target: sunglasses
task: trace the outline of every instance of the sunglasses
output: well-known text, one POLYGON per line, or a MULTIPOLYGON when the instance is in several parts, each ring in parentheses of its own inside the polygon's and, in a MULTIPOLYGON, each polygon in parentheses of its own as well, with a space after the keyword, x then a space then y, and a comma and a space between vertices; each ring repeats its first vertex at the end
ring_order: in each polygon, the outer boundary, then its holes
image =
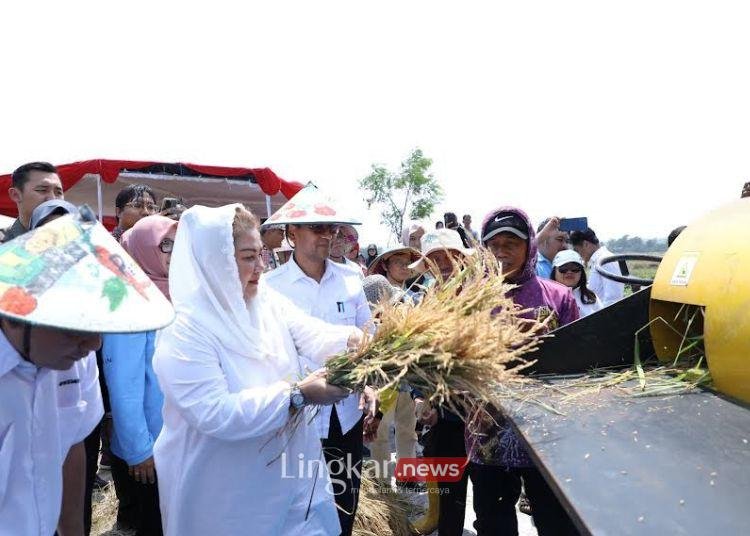
POLYGON ((305 228, 316 234, 321 235, 327 234, 332 235, 337 235, 339 231, 340 226, 332 224, 302 224, 300 226, 305 228))
POLYGON ((167 239, 162 240, 159 245, 159 248, 162 253, 170 253, 173 251, 174 241, 171 239, 165 238, 167 239))
POLYGON ((582 268, 578 267, 573 267, 571 268, 558 268, 558 272, 562 274, 566 274, 570 272, 575 273, 580 273, 582 268))

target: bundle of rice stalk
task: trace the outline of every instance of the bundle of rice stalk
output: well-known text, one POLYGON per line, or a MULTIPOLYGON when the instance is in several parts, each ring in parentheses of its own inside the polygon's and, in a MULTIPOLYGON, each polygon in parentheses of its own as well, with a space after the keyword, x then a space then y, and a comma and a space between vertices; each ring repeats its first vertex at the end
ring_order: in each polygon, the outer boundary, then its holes
POLYGON ((435 405, 443 405, 460 416, 466 417, 477 402, 492 403, 496 398, 498 388, 519 380, 518 372, 531 364, 524 356, 536 349, 539 331, 545 326, 542 322, 522 318, 522 312, 506 294, 514 287, 504 281, 499 264, 487 250, 481 250, 456 265, 453 276, 428 288, 419 304, 381 302, 377 309, 379 321, 374 335, 366 336, 356 351, 333 357, 326 364, 328 382, 352 389, 361 389, 365 384, 381 390, 404 382, 421 391, 435 405))
POLYGON ((382 536, 386 535, 399 536, 409 536, 413 534, 411 525, 408 519, 414 508, 408 498, 394 491, 387 485, 369 475, 365 470, 362 475, 359 501, 353 527, 353 536, 382 536))

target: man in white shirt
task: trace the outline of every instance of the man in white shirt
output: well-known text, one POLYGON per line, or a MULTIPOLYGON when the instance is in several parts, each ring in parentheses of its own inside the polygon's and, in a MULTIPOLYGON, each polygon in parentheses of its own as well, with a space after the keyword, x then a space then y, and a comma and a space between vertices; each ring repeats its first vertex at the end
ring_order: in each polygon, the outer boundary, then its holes
POLYGON ((11 536, 31 534, 50 535, 57 531, 62 536, 83 534, 83 508, 85 477, 85 453, 83 441, 104 416, 94 352, 102 341, 98 334, 77 333, 37 327, 3 318, 0 322, 0 448, 0 535, 11 536), (66 491, 63 502, 63 482, 66 491))
MULTIPOLYGON (((369 306, 362 287, 361 272, 346 265, 330 261, 331 245, 341 223, 358 223, 337 213, 320 194, 314 186, 308 186, 288 202, 296 209, 290 212, 283 206, 279 211, 279 216, 271 216, 269 223, 286 223, 287 240, 294 246, 294 252, 288 262, 263 276, 266 284, 286 297, 305 313, 332 324, 357 326, 362 329, 368 329, 371 317, 369 306), (302 210, 301 206, 314 206, 318 211, 302 210), (325 204, 326 210, 318 209, 325 204)), ((351 534, 358 501, 363 442, 363 431, 374 423, 376 396, 370 389, 364 395, 354 394, 333 406, 323 406, 317 416, 326 459, 332 481, 343 535, 351 534), (363 417, 365 407, 368 414, 363 417)), ((378 428, 374 427, 368 434, 374 434, 378 428)))
POLYGON ((0 536, 41 535, 82 536, 84 532, 85 449, 83 441, 101 420, 103 411, 94 351, 101 345, 100 333, 107 331, 125 332, 161 328, 172 320, 173 312, 167 300, 154 294, 159 290, 145 288, 147 277, 101 225, 93 222, 93 213, 86 217, 66 216, 0 246, 0 536))
MULTIPOLYGON (((603 277, 594 269, 600 259, 613 255, 604 245, 600 243, 593 229, 588 228, 584 231, 575 231, 571 233, 570 241, 574 250, 579 253, 586 263, 589 271, 588 280, 588 286, 606 306, 624 297, 624 284, 603 277)), ((604 268, 615 275, 622 275, 619 265, 615 263, 609 263, 604 268)))

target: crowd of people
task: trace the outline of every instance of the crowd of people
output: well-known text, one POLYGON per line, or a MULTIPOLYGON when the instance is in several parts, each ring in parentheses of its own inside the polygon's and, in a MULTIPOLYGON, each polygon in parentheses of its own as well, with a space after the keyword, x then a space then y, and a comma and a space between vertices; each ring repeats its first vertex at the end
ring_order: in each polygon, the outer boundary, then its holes
MULTIPOLYGON (((358 504, 362 461, 366 451, 382 470, 382 479, 393 477, 390 427, 395 428, 396 459, 418 456, 468 458, 467 469, 459 482, 427 482, 428 508, 413 525, 420 534, 458 535, 463 533, 467 484, 472 481, 477 534, 518 534, 516 508, 523 489, 539 534, 576 534, 576 529, 503 415, 480 430, 465 425, 463 417, 429 403, 429 395, 405 386, 378 394, 369 388, 353 393, 328 383, 321 369, 327 357, 358 345, 364 331, 376 329, 371 307, 384 297, 418 304, 422 290, 455 277, 456 262, 485 246, 501 264, 504 277, 516 286, 508 293, 528 318, 546 319, 549 331, 604 308, 624 296, 624 285, 604 278, 592 267, 610 253, 591 228, 570 233, 560 231, 560 218, 550 217, 535 229, 528 215, 518 207, 501 207, 485 215, 478 230, 472 227, 472 216, 447 213, 434 229, 416 221, 405 224, 400 244, 382 251, 373 243, 360 252, 357 218, 336 205, 325 211, 281 209, 264 222, 241 206, 165 208, 150 187, 135 184, 122 189, 115 202, 117 225, 111 234, 175 310, 175 321, 167 327, 136 332, 114 328, 92 333, 85 320, 96 311, 81 311, 81 326, 73 332, 54 324, 40 327, 2 316, 0 343, 0 534, 88 534, 91 527, 91 502, 100 464, 109 464, 119 502, 117 527, 145 535, 260 534, 351 534, 358 504), (61 392, 67 381, 80 386, 71 399, 61 392), (298 461, 312 461, 314 469, 297 472, 298 461)), ((17 168, 9 194, 18 206, 18 219, 3 234, 6 245, 29 236, 63 215, 79 215, 78 208, 64 201, 63 185, 53 165, 37 161, 17 168)), ((327 195, 309 185, 293 198, 296 205, 332 205, 327 195)), ((86 295, 102 291, 82 281, 75 292, 86 295)), ((396 481, 399 488, 414 488, 413 484, 396 481)), ((12 276, 16 266, 2 266, 12 276)), ((64 305, 74 313, 76 301, 64 305)))

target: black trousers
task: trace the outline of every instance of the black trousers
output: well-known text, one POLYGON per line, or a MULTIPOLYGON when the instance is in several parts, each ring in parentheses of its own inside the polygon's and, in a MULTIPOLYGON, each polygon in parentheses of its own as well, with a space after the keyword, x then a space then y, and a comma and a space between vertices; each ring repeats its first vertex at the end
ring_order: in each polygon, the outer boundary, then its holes
MULTIPOLYGON (((135 481, 128 473, 129 467, 124 460, 112 455, 111 460, 111 469, 113 478, 120 482, 127 492, 127 497, 133 502, 126 507, 127 522, 129 527, 136 530, 136 536, 163 536, 159 505, 158 484, 143 484, 135 481)), ((120 516, 123 510, 118 510, 118 526, 122 524, 120 516)), ((119 499, 120 491, 116 489, 119 499)))
POLYGON ((477 531, 477 536, 503 535, 518 536, 518 524, 515 506, 521 493, 522 481, 531 507, 534 523, 540 536, 571 536, 579 534, 572 522, 537 468, 513 469, 508 470, 502 467, 476 464, 472 463, 469 468, 473 487, 473 503, 476 519, 474 526, 477 531))
MULTIPOLYGON (((454 483, 440 482, 438 534, 442 536, 462 536, 465 517, 468 476, 468 470, 464 470, 461 480, 454 483)), ((429 457, 466 457, 464 434, 464 424, 460 420, 446 419, 440 417, 436 425, 430 429, 428 443, 425 447, 424 456, 429 457)))
POLYGON ((332 412, 328 438, 322 440, 323 451, 330 474, 343 536, 351 536, 358 503, 361 477, 363 450, 363 418, 350 430, 346 434, 342 433, 340 422, 334 405, 332 412))

